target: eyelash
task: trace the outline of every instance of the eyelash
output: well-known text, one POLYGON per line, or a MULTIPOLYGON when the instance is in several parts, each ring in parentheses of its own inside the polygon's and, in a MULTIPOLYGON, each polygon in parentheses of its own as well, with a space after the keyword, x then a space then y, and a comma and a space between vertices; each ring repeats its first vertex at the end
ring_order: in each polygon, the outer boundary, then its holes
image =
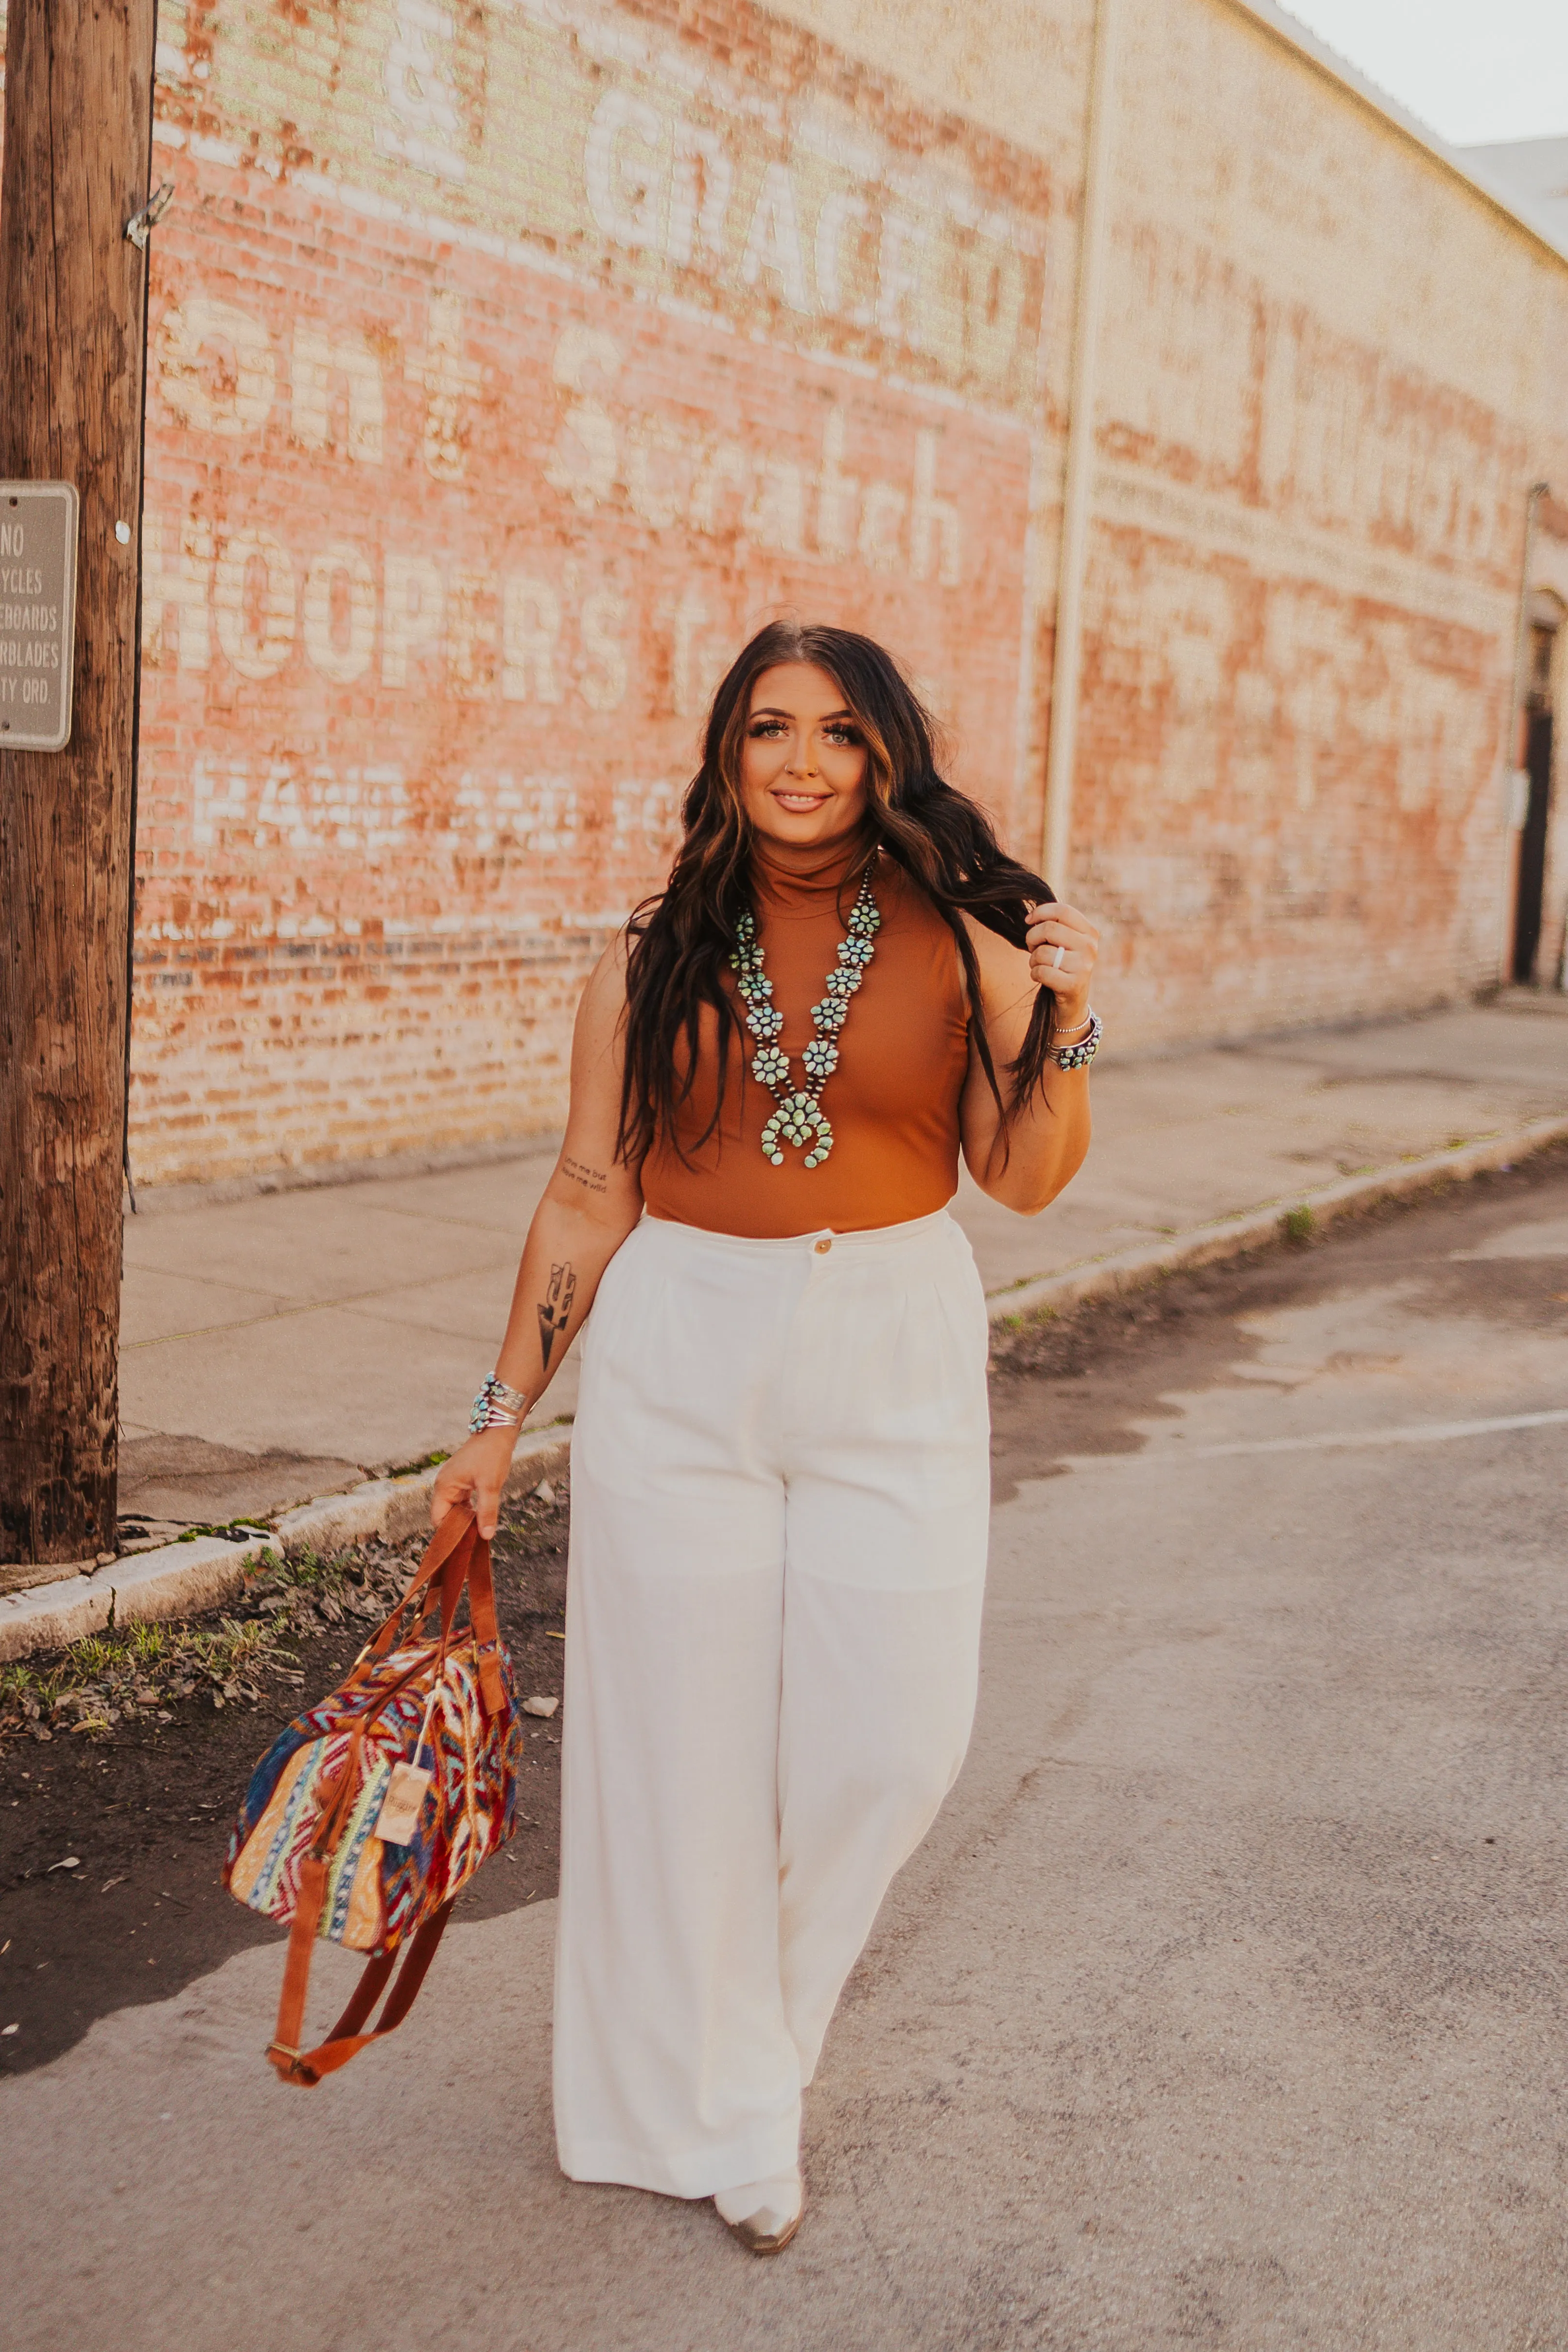
MULTIPOLYGON (((857 731, 843 723, 825 730, 825 739, 836 748, 849 748, 858 746, 862 741, 857 731)), ((750 731, 752 740, 765 740, 782 735, 785 731, 783 721, 769 719, 753 723, 750 731)))

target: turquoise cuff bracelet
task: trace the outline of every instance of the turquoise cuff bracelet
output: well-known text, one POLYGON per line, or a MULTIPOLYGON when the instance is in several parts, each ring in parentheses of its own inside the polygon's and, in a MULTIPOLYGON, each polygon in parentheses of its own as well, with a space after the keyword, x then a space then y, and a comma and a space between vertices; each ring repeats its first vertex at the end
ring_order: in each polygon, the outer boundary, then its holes
POLYGON ((469 1432, 476 1434, 493 1428, 518 1428, 528 1410, 529 1402, 525 1393, 503 1382, 493 1373, 486 1377, 475 1399, 469 1420, 469 1432))
POLYGON ((1103 1033, 1103 1025, 1099 1016, 1090 1012, 1087 1035, 1079 1042, 1057 1048, 1049 1052, 1047 1058, 1062 1069, 1069 1071, 1087 1068, 1095 1056, 1103 1033))

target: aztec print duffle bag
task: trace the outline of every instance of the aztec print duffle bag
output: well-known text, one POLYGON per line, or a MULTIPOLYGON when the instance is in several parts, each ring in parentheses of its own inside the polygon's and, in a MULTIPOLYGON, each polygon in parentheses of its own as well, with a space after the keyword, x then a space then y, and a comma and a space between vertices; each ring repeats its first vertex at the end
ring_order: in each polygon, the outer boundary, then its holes
POLYGON ((404 2020, 430 1963, 460 1887, 514 1832, 522 1743, 508 1654, 498 1634, 489 1543, 479 1536, 470 1509, 459 1506, 442 1521, 408 1589, 336 1691, 289 1726, 257 1766, 239 1811, 226 1860, 225 1882, 238 1900, 291 1926, 277 2029, 267 2055, 285 2081, 311 2085, 404 2020), (311 1955, 318 1937, 370 1955, 353 1998, 325 2042, 307 2051, 300 2046, 311 1955), (403 1951, 405 1958, 377 2025, 363 2029, 403 1951), (456 1627, 465 1584, 470 1600, 467 1627, 456 1627))

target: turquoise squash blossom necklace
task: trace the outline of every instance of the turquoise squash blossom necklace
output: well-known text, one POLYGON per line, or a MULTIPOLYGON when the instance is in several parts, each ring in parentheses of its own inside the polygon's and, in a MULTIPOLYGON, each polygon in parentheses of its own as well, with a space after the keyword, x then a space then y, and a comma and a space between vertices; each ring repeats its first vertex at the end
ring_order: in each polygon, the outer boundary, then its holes
POLYGON ((784 1144, 805 1148, 805 1167, 812 1170, 826 1161, 833 1147, 832 1128, 820 1108, 821 1092, 839 1060, 837 1037, 846 1023, 850 997, 859 987, 875 952, 875 937, 882 920, 871 889, 871 866, 868 867, 847 920, 847 932, 826 982, 823 1000, 810 1009, 814 1035, 802 1053, 806 1085, 792 1088, 789 1056, 778 1044, 784 1015, 772 1003, 773 982, 766 977, 754 915, 748 909, 736 921, 737 944, 730 959, 745 1012, 745 1026, 759 1047, 751 1063, 752 1074, 768 1088, 777 1105, 761 1137, 763 1153, 775 1168, 784 1164, 784 1144))

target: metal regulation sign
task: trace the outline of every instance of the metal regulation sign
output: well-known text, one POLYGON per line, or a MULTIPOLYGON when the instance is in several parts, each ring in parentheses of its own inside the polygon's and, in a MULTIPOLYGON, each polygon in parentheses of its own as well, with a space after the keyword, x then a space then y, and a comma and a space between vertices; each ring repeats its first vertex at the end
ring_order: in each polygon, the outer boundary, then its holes
POLYGON ((0 481, 0 750, 59 751, 70 736, 79 509, 78 490, 69 483, 0 481))

